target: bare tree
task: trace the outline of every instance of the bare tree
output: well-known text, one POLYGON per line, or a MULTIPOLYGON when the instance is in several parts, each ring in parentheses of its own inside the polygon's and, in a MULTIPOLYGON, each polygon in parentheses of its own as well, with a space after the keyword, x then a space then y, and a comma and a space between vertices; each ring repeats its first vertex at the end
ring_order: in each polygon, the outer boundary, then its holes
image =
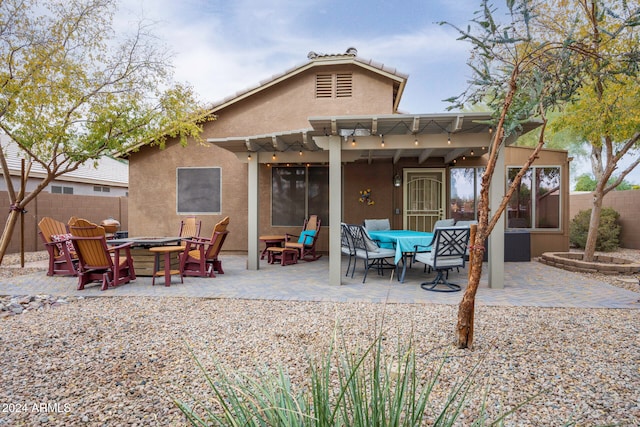
POLYGON ((473 343, 473 325, 475 306, 475 298, 482 271, 482 260, 486 240, 501 217, 512 195, 519 185, 523 176, 537 157, 544 144, 547 111, 570 97, 579 85, 579 67, 573 67, 571 45, 565 40, 543 40, 534 38, 535 6, 531 1, 507 1, 508 22, 504 24, 495 19, 496 11, 487 1, 483 0, 479 11, 466 29, 454 26, 461 35, 460 39, 471 43, 472 49, 469 64, 473 72, 473 78, 467 91, 451 100, 454 104, 452 108, 459 108, 469 104, 485 103, 493 112, 495 129, 489 149, 487 163, 481 182, 480 200, 478 206, 478 225, 470 244, 470 263, 469 284, 459 305, 457 329, 457 347, 462 348, 471 348, 473 343), (489 189, 494 173, 505 173, 496 169, 499 153, 505 146, 508 138, 512 138, 519 133, 522 121, 539 120, 541 126, 538 141, 529 158, 515 176, 498 206, 489 206, 489 189))

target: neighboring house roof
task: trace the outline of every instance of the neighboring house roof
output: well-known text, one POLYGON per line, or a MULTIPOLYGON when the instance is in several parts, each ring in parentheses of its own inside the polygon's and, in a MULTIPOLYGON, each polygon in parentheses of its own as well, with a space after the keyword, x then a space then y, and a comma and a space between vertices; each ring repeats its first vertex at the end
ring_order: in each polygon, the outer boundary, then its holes
MULTIPOLYGON (((128 162, 111 158, 103 155, 97 162, 94 167, 94 161, 90 160, 83 164, 77 170, 65 174, 56 178, 57 181, 63 181, 84 183, 106 185, 117 187, 128 187, 128 162)), ((0 135, 0 141, 11 175, 21 176, 21 159, 25 157, 25 153, 5 135, 0 135)), ((42 178, 47 176, 45 169, 39 164, 34 162, 29 176, 32 178, 42 178)))

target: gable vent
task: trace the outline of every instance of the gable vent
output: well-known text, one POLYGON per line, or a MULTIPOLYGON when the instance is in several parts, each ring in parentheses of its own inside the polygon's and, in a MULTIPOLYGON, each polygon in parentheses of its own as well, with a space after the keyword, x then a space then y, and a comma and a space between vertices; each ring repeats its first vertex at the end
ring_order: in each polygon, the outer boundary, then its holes
POLYGON ((331 98, 333 94, 333 83, 333 76, 330 74, 316 74, 316 98, 331 98))
POLYGON ((347 97, 352 97, 352 73, 346 73, 344 74, 337 74, 336 79, 336 98, 347 97))

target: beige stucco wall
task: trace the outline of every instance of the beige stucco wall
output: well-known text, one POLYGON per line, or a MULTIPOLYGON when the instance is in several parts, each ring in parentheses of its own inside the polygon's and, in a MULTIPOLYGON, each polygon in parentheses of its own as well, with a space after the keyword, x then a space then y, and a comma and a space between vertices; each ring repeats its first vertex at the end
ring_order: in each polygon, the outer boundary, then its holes
MULTIPOLYGON (((176 168, 193 166, 222 167, 222 215, 198 215, 203 222, 201 235, 209 235, 215 223, 225 216, 230 216, 229 228, 231 232, 225 243, 224 251, 247 251, 247 164, 230 152, 208 143, 201 145, 191 140, 185 148, 174 141, 169 141, 163 151, 156 147, 144 147, 139 151, 131 154, 129 168, 129 230, 131 236, 164 235, 175 235, 179 230, 180 217, 176 212, 176 168)), ((322 72, 353 72, 353 94, 352 98, 328 99, 315 99, 315 77, 318 70, 312 69, 292 77, 283 82, 230 105, 217 112, 217 120, 204 124, 203 139, 267 134, 274 132, 310 128, 308 118, 312 116, 357 114, 393 114, 393 82, 377 74, 362 68, 351 65, 322 67, 322 72)), ((272 228, 270 214, 270 172, 264 164, 260 171, 261 190, 260 211, 260 234, 282 234, 286 232, 299 233, 299 227, 287 229, 282 227, 272 228)), ((327 230, 323 229, 318 242, 318 250, 328 250, 327 230)))

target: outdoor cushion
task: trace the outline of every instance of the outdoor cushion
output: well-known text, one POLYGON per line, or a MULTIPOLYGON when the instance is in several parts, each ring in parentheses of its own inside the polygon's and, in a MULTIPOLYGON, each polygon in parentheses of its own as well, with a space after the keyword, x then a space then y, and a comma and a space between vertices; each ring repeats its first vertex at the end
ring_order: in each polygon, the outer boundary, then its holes
POLYGON ((366 236, 363 236, 365 245, 368 252, 377 252, 381 249, 379 245, 374 241, 368 233, 365 226, 363 230, 366 236))
POLYGON ((390 223, 389 219, 365 219, 364 221, 364 225, 366 229, 371 231, 388 230, 390 229, 390 223))
POLYGON ((56 247, 57 246, 59 251, 63 252, 63 242, 66 242, 67 252, 71 253, 75 251, 74 250, 73 244, 71 240, 72 235, 69 233, 65 234, 61 234, 51 235, 51 240, 56 243, 56 247))
POLYGON ((455 220, 456 219, 450 218, 448 219, 437 220, 434 225, 434 230, 437 228, 449 227, 454 226, 455 220))
POLYGON ((313 239, 315 235, 316 231, 314 230, 305 230, 307 231, 303 231, 299 237, 298 243, 301 243, 306 245, 310 245, 313 243, 313 239))

